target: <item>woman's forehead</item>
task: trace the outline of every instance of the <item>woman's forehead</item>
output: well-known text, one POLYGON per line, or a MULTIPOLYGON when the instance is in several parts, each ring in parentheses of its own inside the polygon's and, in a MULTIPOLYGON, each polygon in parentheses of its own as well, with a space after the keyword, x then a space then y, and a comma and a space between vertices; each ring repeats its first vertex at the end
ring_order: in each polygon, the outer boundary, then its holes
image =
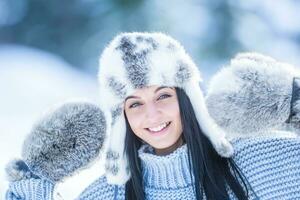
POLYGON ((134 94, 138 95, 136 94, 142 94, 146 92, 155 93, 162 89, 175 89, 172 87, 166 86, 156 85, 152 85, 150 86, 146 86, 142 88, 137 89, 133 92, 133 96, 134 94))
POLYGON ((146 87, 136 89, 132 94, 126 97, 125 102, 128 99, 133 98, 137 98, 145 96, 145 95, 154 94, 161 90, 165 89, 168 90, 174 90, 175 92, 175 88, 174 87, 166 86, 154 85, 150 85, 152 86, 144 86, 146 87))

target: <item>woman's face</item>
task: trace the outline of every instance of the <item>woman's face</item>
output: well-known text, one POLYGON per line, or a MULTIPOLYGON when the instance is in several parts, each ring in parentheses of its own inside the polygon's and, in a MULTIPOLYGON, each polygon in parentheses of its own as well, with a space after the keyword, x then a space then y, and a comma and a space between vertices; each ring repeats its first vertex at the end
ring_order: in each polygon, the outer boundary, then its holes
POLYGON ((178 101, 175 88, 167 87, 150 86, 141 89, 137 89, 134 94, 126 98, 124 107, 127 118, 131 128, 135 134, 137 136, 154 148, 157 154, 167 154, 171 152, 181 145, 182 141, 181 137, 182 133, 182 126, 178 101))

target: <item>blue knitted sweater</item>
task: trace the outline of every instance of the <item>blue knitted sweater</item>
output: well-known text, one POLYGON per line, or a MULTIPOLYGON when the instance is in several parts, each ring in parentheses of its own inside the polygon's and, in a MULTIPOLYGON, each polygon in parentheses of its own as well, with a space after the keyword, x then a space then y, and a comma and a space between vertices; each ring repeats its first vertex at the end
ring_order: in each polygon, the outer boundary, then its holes
MULTIPOLYGON (((300 199, 300 138, 294 139, 283 139, 253 138, 251 139, 241 139, 233 141, 235 151, 234 160, 246 177, 253 190, 260 199, 278 199, 282 200, 287 199, 300 199)), ((195 199, 195 195, 193 191, 194 182, 190 175, 188 164, 187 146, 184 145, 168 155, 164 156, 158 156, 153 154, 153 150, 148 146, 144 145, 139 149, 139 156, 142 162, 142 168, 146 199, 152 200, 157 199, 195 199)), ((82 192, 78 199, 91 200, 101 199, 110 200, 121 200, 125 199, 125 186, 111 185, 107 183, 105 176, 102 176, 82 192)), ((42 181, 40 187, 34 191, 28 186, 33 180, 28 180, 26 184, 22 181, 11 183, 6 196, 6 200, 19 199, 52 199, 52 193, 49 189, 52 184, 46 181, 42 181), (43 197, 34 198, 29 195, 36 193, 41 193, 42 190, 43 197)), ((235 198, 231 191, 228 191, 231 200, 235 198)), ((250 199, 255 199, 254 193, 250 191, 250 199)))

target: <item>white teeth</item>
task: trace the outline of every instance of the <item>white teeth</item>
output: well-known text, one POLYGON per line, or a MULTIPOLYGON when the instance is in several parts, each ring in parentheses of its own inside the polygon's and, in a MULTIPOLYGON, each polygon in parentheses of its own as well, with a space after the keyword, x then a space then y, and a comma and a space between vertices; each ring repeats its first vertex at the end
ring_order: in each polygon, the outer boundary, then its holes
POLYGON ((156 132, 160 131, 168 125, 168 123, 163 123, 163 124, 157 127, 151 128, 147 128, 151 131, 156 132))

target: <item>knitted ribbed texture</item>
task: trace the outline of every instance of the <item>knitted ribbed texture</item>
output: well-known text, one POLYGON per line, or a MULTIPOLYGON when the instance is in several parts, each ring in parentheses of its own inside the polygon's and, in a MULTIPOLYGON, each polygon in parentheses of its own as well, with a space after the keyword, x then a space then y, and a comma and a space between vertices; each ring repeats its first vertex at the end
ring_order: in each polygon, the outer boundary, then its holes
POLYGON ((145 145, 139 151, 139 157, 141 158, 143 170, 144 184, 146 188, 151 188, 172 189, 188 187, 193 185, 192 178, 191 180, 188 168, 189 167, 188 163, 187 145, 183 145, 183 146, 179 148, 172 153, 166 156, 159 156, 149 153, 145 153, 145 145))
MULTIPOLYGON (((248 138, 250 139, 241 139, 233 141, 235 151, 234 160, 247 178, 252 187, 259 199, 266 200, 270 199, 274 200, 296 199, 300 199, 300 139, 248 138)), ((188 162, 187 157, 187 148, 185 144, 168 156, 157 156, 146 152, 150 150, 145 145, 139 151, 139 156, 142 161, 143 174, 145 186, 146 199, 195 199, 191 184, 192 182, 189 176, 188 162)), ((100 193, 107 187, 104 177, 100 177, 102 181, 100 185, 94 184, 85 190, 86 194, 94 190, 100 193)), ((114 192, 111 188, 110 192, 104 192, 107 200, 114 199, 114 192)), ((252 191, 249 191, 251 199, 256 199, 252 191)), ((117 199, 125 199, 119 191, 119 195, 117 199)), ((229 193, 232 199, 235 199, 231 191, 229 193)), ((104 199, 101 195, 94 199, 104 199)), ((124 187, 118 189, 123 191, 124 187)))
POLYGON ((123 186, 111 185, 107 183, 107 180, 105 176, 102 176, 94 182, 83 191, 78 198, 80 200, 121 200, 125 199, 125 187, 123 186))
MULTIPOLYGON (((189 171, 188 164, 187 145, 184 145, 176 150, 170 154, 165 156, 157 156, 150 152, 149 146, 145 145, 140 148, 138 153, 142 163, 143 174, 144 180, 146 199, 161 199, 185 199, 189 200, 195 199, 195 195, 193 191, 193 183, 190 176, 189 171)), ((91 185, 81 194, 79 199, 104 199, 108 200, 113 199, 125 199, 125 186, 116 186, 108 185, 105 177, 103 176, 91 185)))
POLYGON ((233 142, 235 150, 234 160, 246 177, 259 198, 264 200, 273 199, 283 200, 288 199, 300 199, 300 139, 282 139, 260 138, 250 138, 248 139, 240 139, 233 142))
POLYGON ((139 152, 139 156, 141 160, 142 164, 143 173, 146 198, 149 199, 195 199, 195 195, 193 191, 193 187, 194 183, 193 179, 191 179, 188 161, 187 144, 182 146, 170 154, 165 156, 159 156, 149 153, 149 147, 145 145, 140 148, 139 152))
POLYGON ((17 181, 10 184, 8 190, 6 194, 6 199, 9 200, 21 200, 19 199, 26 200, 49 200, 53 199, 53 193, 54 185, 50 182, 45 180, 39 179, 27 179, 25 180, 17 181))
MULTIPOLYGON (((288 200, 300 199, 300 139, 283 139, 254 138, 250 139, 241 139, 233 141, 235 152, 234 159, 248 180, 259 199, 266 200, 270 199, 274 200, 288 200)), ((147 146, 143 146, 139 151, 139 156, 142 162, 143 175, 144 179, 146 199, 153 200, 163 199, 174 200, 196 199, 193 190, 193 182, 189 175, 190 171, 188 167, 187 146, 183 145, 172 153, 166 156, 161 156, 153 155, 147 146)), ((125 186, 108 185, 105 176, 102 176, 83 191, 79 198, 81 200, 125 200, 125 186)), ((22 197, 18 199, 47 199, 48 196, 52 196, 51 191, 44 188, 32 189, 35 187, 28 187, 32 184, 28 181, 25 186, 20 183, 16 182, 10 185, 10 191, 8 191, 7 196, 14 195, 16 190, 22 197), (37 195, 50 193, 50 195, 45 195, 46 198, 21 198, 27 195, 37 195), (18 185, 22 185, 22 187, 15 189, 18 185)), ((9 200, 18 198, 9 197, 9 200)), ((255 199, 252 194, 250 199, 255 199)), ((232 192, 228 193, 232 196, 232 192)))

